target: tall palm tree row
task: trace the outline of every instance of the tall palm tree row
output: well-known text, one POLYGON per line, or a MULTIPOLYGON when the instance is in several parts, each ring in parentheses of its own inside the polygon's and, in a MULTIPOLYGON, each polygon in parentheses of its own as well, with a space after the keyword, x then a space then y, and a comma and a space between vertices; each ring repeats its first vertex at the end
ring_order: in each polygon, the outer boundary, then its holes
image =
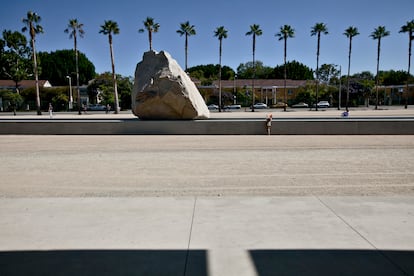
POLYGON ((321 34, 325 34, 326 35, 328 34, 328 30, 326 25, 323 23, 316 23, 311 29, 311 36, 313 36, 317 35, 317 56, 316 75, 316 111, 318 111, 318 104, 319 80, 319 64, 320 46, 320 42, 321 34))
POLYGON ((286 59, 287 55, 287 39, 289 38, 293 38, 294 36, 294 29, 289 25, 285 25, 281 27, 280 26, 280 30, 276 35, 276 37, 279 37, 279 40, 284 40, 284 111, 286 111, 287 97, 286 85, 287 77, 286 59))
POLYGON ((117 87, 117 83, 115 71, 115 66, 113 52, 112 34, 117 35, 115 34, 119 34, 120 31, 117 22, 111 21, 113 20, 109 20, 104 22, 104 25, 101 25, 101 30, 98 32, 108 36, 109 44, 110 48, 110 52, 112 69, 113 84, 114 88, 115 102, 115 114, 119 114, 119 104, 117 87))
POLYGON ((408 57, 408 64, 407 77, 405 101, 405 109, 407 109, 408 103, 408 92, 409 86, 410 72, 411 58, 412 40, 414 40, 413 31, 414 33, 414 20, 408 21, 405 25, 401 26, 400 33, 408 33, 409 40, 408 57))
POLYGON ((190 24, 189 20, 185 22, 180 24, 180 30, 179 28, 176 32, 181 36, 185 35, 185 70, 187 73, 188 67, 188 37, 192 35, 196 35, 196 33, 195 26, 190 24))
POLYGON ((77 92, 77 96, 78 114, 81 115, 81 101, 80 97, 79 80, 79 72, 78 57, 77 40, 77 36, 81 37, 82 38, 83 37, 85 32, 84 32, 83 28, 84 24, 80 23, 79 23, 77 19, 71 19, 69 21, 67 29, 64 30, 65 33, 70 33, 69 37, 74 39, 75 62, 76 70, 76 78, 77 92))
POLYGON ((358 29, 356 27, 350 26, 345 30, 344 34, 348 39, 349 37, 349 45, 348 64, 347 81, 347 85, 346 104, 346 110, 348 113, 349 109, 349 83, 350 73, 351 59, 352 45, 352 41, 353 37, 359 35, 358 29))
POLYGON ((388 36, 390 33, 390 32, 386 30, 385 26, 378 26, 371 34, 370 36, 375 40, 378 40, 377 47, 377 57, 376 76, 376 102, 375 109, 378 109, 379 95, 378 96, 379 76, 379 65, 380 57, 381 43, 381 39, 384 37, 388 36))
POLYGON ((36 51, 35 44, 35 40, 36 34, 43 33, 43 27, 38 23, 41 21, 41 17, 36 13, 29 11, 27 14, 26 18, 23 18, 22 21, 25 25, 22 29, 22 32, 30 31, 29 32, 31 40, 32 50, 33 66, 35 78, 36 94, 36 99, 37 115, 41 115, 40 94, 39 90, 38 69, 36 51))
POLYGON ((145 29, 144 29, 142 28, 138 30, 142 34, 145 30, 146 29, 148 32, 149 47, 151 52, 153 50, 152 41, 152 35, 153 33, 157 33, 160 27, 160 24, 155 22, 153 17, 147 17, 145 21, 143 21, 143 23, 145 28, 145 29))
POLYGON ((228 31, 223 27, 225 26, 219 26, 214 32, 214 36, 218 38, 219 40, 219 112, 221 112, 222 108, 222 89, 221 85, 222 71, 222 61, 221 63, 222 57, 222 43, 223 39, 227 38, 227 35, 228 31))
POLYGON ((263 33, 262 29, 260 29, 260 25, 254 24, 252 25, 250 25, 250 30, 245 34, 250 36, 252 36, 252 45, 253 63, 253 67, 252 86, 252 112, 254 112, 255 97, 254 92, 254 86, 256 75, 256 64, 255 60, 256 42, 256 36, 261 36, 263 33))

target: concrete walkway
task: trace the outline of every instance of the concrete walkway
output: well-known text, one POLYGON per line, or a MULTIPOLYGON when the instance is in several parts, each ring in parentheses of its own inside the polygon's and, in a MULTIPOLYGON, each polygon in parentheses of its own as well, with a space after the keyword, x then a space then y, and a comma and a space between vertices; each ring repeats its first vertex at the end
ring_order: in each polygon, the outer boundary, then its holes
POLYGON ((0 137, 0 275, 193 275, 247 275, 414 275, 414 143, 413 136, 91 136, 45 136, 5 135, 0 137))
POLYGON ((329 197, 308 196, 304 197, 247 197, 123 198, 0 198, 0 275, 216 275, 387 275, 414 275, 414 198, 401 196, 395 197, 329 197))

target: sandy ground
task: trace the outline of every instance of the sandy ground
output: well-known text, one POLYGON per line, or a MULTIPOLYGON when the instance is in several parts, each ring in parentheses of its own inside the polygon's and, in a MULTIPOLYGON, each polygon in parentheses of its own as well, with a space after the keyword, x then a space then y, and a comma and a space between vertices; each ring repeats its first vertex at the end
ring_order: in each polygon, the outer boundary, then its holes
POLYGON ((408 136, 23 136, 5 135, 0 137, 0 197, 78 197, 215 196, 293 196, 318 195, 414 195, 414 136, 408 136))

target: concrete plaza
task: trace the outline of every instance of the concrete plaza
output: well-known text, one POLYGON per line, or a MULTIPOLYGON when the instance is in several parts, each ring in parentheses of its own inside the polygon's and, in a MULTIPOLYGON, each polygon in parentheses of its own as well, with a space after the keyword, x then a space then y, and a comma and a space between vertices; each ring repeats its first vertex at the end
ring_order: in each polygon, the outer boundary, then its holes
POLYGON ((52 136, 2 135, 0 154, 0 275, 247 275, 414 275, 414 136, 169 136, 52 136))

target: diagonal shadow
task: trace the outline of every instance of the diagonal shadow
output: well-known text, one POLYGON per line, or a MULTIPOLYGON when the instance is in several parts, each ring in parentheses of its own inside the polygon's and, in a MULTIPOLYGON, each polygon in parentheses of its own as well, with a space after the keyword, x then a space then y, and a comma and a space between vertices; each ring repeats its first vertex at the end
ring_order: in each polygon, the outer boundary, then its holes
POLYGON ((373 275, 377 276, 410 275, 414 275, 414 251, 386 251, 364 250, 251 250, 249 252, 259 276, 274 275, 308 275, 306 276, 315 275, 339 275, 360 276, 373 275))
POLYGON ((55 251, 12 251, 0 252, 0 276, 18 276, 29 275, 38 276, 42 275, 71 276, 79 276, 132 275, 194 275, 207 276, 207 260, 206 251, 202 250, 190 250, 189 255, 191 262, 187 265, 187 250, 57 250, 55 251))

